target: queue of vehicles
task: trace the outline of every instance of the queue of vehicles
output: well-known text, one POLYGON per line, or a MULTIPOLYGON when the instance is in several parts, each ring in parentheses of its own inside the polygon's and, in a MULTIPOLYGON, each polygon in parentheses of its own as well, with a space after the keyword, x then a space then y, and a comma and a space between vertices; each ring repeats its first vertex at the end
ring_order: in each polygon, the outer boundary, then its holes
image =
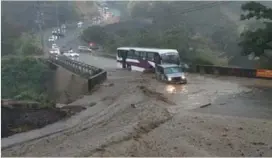
POLYGON ((59 47, 54 43, 53 42, 52 47, 50 51, 49 50, 50 54, 58 56, 59 55, 63 55, 69 57, 75 58, 79 57, 79 54, 73 51, 73 49, 71 48, 67 51, 61 52, 59 47))

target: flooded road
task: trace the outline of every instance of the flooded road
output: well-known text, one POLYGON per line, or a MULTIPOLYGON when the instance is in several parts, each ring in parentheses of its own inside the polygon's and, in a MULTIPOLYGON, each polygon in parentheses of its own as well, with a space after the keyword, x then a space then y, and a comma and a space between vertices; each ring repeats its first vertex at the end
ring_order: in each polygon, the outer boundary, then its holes
MULTIPOLYGON (((231 77, 217 77, 209 75, 188 74, 188 84, 184 85, 166 84, 155 80, 153 74, 148 74, 147 77, 151 82, 150 87, 156 91, 164 94, 177 105, 172 108, 176 110, 181 109, 192 110, 198 112, 217 114, 224 115, 247 117, 268 119, 272 119, 272 81, 270 80, 255 79, 231 77), (200 106, 211 103, 211 105, 204 108, 199 108, 200 106)), ((108 70, 112 70, 116 69, 116 64, 115 60, 92 55, 84 53, 79 56, 79 60, 88 64, 103 68, 108 70)), ((117 77, 122 77, 117 74, 117 77)))

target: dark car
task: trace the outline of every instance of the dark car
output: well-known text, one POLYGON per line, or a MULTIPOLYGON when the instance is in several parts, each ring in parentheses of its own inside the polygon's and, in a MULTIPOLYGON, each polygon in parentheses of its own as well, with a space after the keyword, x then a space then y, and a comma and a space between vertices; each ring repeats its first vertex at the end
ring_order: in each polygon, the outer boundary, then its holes
POLYGON ((99 49, 98 45, 96 43, 92 42, 89 43, 89 48, 93 50, 95 50, 99 49))
POLYGON ((52 34, 52 35, 60 37, 64 37, 64 34, 55 32, 53 33, 52 34))

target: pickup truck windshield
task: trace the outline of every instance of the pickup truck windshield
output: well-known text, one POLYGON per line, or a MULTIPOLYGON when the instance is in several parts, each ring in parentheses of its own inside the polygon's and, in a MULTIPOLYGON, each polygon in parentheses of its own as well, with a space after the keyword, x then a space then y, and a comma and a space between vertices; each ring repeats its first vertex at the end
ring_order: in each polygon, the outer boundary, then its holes
POLYGON ((179 67, 170 67, 168 68, 164 68, 165 75, 166 74, 179 73, 183 72, 181 71, 183 70, 179 67))

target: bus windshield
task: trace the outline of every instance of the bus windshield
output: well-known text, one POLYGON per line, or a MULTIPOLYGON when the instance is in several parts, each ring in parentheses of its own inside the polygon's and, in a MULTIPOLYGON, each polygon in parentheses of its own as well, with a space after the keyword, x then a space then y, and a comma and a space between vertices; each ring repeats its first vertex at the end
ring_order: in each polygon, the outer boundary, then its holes
POLYGON ((166 74, 170 74, 177 73, 181 73, 182 71, 181 67, 167 67, 169 68, 164 68, 165 75, 166 74))
POLYGON ((179 65, 180 63, 180 61, 179 54, 171 52, 167 53, 161 55, 162 63, 172 64, 176 64, 179 65))

